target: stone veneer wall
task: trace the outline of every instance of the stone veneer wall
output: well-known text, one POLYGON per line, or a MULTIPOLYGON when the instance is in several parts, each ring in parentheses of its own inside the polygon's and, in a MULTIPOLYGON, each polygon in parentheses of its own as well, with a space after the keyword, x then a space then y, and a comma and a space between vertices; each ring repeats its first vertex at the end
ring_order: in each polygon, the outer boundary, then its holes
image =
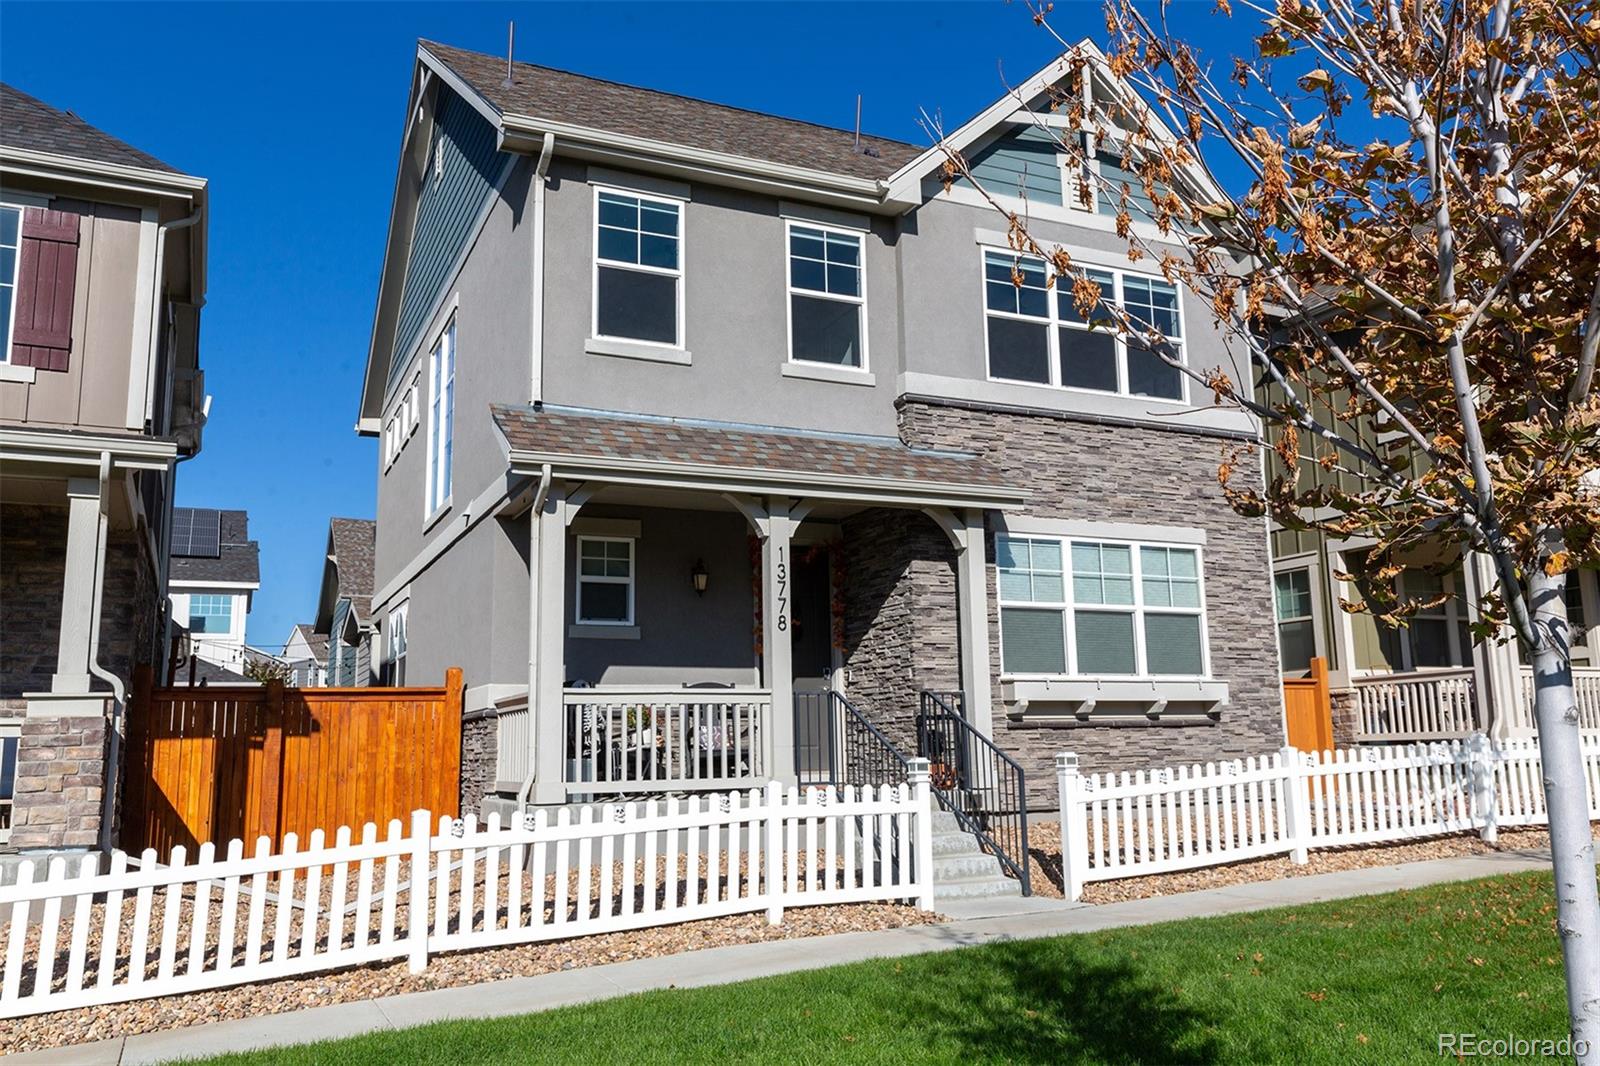
MULTIPOLYGON (((1080 727, 1009 721, 998 699, 1000 662, 992 531, 988 543, 991 660, 995 690, 994 731, 995 741, 1022 764, 1028 777, 1030 805, 1049 810, 1056 806, 1053 757, 1059 751, 1076 751, 1088 773, 1262 754, 1282 747, 1284 734, 1267 539, 1263 521, 1238 516, 1222 498, 1215 474, 1224 442, 1208 436, 1174 430, 1107 425, 1046 415, 902 399, 900 406, 901 437, 910 445, 977 451, 1012 484, 1025 486, 1031 495, 1024 514, 1054 518, 1199 527, 1209 535, 1203 552, 1212 675, 1230 685, 1230 700, 1217 725, 1080 727)), ((900 730, 896 717, 914 712, 917 689, 955 686, 958 669, 955 589, 951 548, 932 522, 900 512, 872 512, 845 524, 845 544, 851 560, 847 596, 852 671, 847 690, 900 730)))
POLYGON ((959 687, 959 652, 954 549, 944 532, 923 512, 900 509, 873 509, 847 519, 841 528, 845 558, 845 662, 847 696, 908 755, 916 754, 915 719, 921 690, 959 687))
POLYGON ((461 739, 460 808, 462 814, 476 813, 483 798, 495 791, 498 735, 497 718, 493 715, 481 715, 463 719, 461 739))
POLYGON ((98 844, 107 758, 107 719, 102 715, 24 718, 16 768, 12 831, 8 846, 17 850, 91 848, 98 844))

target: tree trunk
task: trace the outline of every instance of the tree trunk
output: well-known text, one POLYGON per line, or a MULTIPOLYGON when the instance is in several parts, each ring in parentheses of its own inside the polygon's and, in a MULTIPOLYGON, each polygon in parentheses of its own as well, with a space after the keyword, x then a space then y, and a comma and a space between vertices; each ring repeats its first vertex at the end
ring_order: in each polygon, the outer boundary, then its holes
POLYGON ((1569 1011, 1576 1060, 1581 1063, 1600 1063, 1600 907, 1577 710, 1570 661, 1570 646, 1563 593, 1567 575, 1548 576, 1538 567, 1529 574, 1527 592, 1542 639, 1533 655, 1534 699, 1551 840, 1557 907, 1557 927, 1563 951, 1569 1011))

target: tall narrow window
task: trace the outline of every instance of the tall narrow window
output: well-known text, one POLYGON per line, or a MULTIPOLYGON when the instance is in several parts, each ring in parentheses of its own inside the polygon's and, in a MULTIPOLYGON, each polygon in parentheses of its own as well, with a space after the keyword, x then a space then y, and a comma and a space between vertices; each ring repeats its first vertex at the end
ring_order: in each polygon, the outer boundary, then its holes
POLYGON ((603 190, 597 192, 596 270, 595 279, 595 332, 598 337, 626 339, 666 345, 682 346, 682 332, 679 313, 682 281, 680 203, 603 190))
POLYGON ((1140 555, 1143 619, 1147 672, 1153 675, 1200 675, 1203 671, 1203 636, 1200 616, 1202 607, 1197 554, 1193 549, 1140 546, 1140 555))
POLYGON ((860 234, 795 224, 789 228, 790 349, 792 360, 858 368, 864 367, 864 331, 863 240, 860 234))
POLYGON ((0 362, 11 362, 12 328, 16 315, 15 305, 20 255, 22 210, 16 206, 0 205, 0 345, 0 362))
MULTIPOLYGON (((1182 354, 1181 322, 1178 307, 1178 294, 1175 287, 1157 279, 1128 275, 1123 278, 1123 305, 1138 329, 1143 323, 1163 334, 1180 359, 1182 354)), ((1141 340, 1130 339, 1127 344, 1128 393, 1170 399, 1183 399, 1182 373, 1141 340)))
POLYGON ((385 635, 385 660, 383 672, 383 683, 394 686, 404 686, 406 670, 407 626, 409 601, 400 604, 389 612, 387 631, 385 635))
POLYGON ((1277 572, 1275 576, 1275 600, 1282 670, 1289 672, 1309 669, 1311 658, 1316 654, 1310 570, 1305 568, 1277 572))
POLYGON ((1116 325, 1110 307, 1115 299, 1115 278, 1110 272, 1086 269, 1085 275, 1100 288, 1100 300, 1086 318, 1078 312, 1072 285, 1058 282, 1058 292, 1060 384, 1067 386, 1114 392, 1119 390, 1116 325))
POLYGON ((1012 537, 999 537, 996 545, 1002 638, 1006 671, 1027 674, 1063 674, 1067 672, 1065 636, 1065 591, 1061 543, 1055 540, 1012 537))
POLYGON ((1135 636, 1135 604, 1131 546, 1088 542, 1073 542, 1072 547, 1073 594, 1075 605, 1076 648, 1079 672, 1086 674, 1134 674, 1138 672, 1135 636))
POLYGON ((596 537, 578 537, 577 619, 580 624, 629 625, 633 623, 634 601, 634 541, 630 538, 596 537))
POLYGON ((1050 295, 1046 286, 1046 270, 1042 261, 988 251, 985 255, 985 290, 989 372, 993 378, 1044 384, 1051 383, 1050 295))
POLYGON ((453 316, 430 353, 429 372, 430 392, 427 491, 427 512, 430 516, 442 509, 450 500, 452 477, 453 402, 456 355, 456 323, 453 316))

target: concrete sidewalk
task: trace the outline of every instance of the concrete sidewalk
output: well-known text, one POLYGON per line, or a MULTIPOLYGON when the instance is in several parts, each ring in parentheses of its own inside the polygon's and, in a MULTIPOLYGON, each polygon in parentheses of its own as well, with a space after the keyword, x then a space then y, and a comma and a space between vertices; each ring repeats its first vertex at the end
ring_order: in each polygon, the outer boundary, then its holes
POLYGON ((1548 851, 1508 851, 1292 878, 1099 906, 1066 903, 1050 899, 1011 900, 985 914, 971 908, 944 924, 740 945, 448 989, 444 989, 145 1034, 7 1057, 15 1064, 73 1064, 77 1066, 127 1066, 355 1036, 382 1029, 401 1029, 443 1020, 517 1015, 656 989, 707 986, 870 959, 910 955, 1009 940, 1035 938, 1258 910, 1416 888, 1433 884, 1550 867, 1548 851))

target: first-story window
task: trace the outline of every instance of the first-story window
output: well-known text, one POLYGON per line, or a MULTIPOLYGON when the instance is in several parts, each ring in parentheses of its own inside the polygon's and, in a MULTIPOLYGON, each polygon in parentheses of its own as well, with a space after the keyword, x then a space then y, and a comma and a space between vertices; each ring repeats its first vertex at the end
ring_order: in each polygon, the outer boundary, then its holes
POLYGON ((634 616, 634 540, 630 538, 596 537, 578 537, 577 620, 580 624, 632 625, 634 616))
POLYGON ((451 492, 453 456, 453 405, 456 358, 456 322, 453 316, 430 353, 429 366, 430 405, 429 410, 429 441, 427 471, 427 513, 431 515, 440 510, 449 500, 451 492))
POLYGON ((682 277, 680 203, 613 191, 597 190, 596 211, 595 315, 594 328, 596 337, 625 339, 682 347, 680 311, 682 277))
POLYGON ((188 626, 191 633, 225 633, 231 631, 234 596, 225 594, 194 594, 189 597, 188 626))
POLYGON ((1120 337, 1113 308, 1124 308, 1137 332, 1161 334, 1181 363, 1185 354, 1178 288, 1162 280, 1117 270, 1084 267, 1082 274, 1099 289, 1096 303, 1085 316, 1078 310, 1071 278, 1051 277, 1043 259, 990 250, 984 252, 986 331, 989 376, 994 379, 1182 401, 1185 395, 1183 375, 1142 337, 1120 337))
POLYGON ((407 638, 407 623, 409 604, 407 600, 389 611, 385 636, 385 657, 383 667, 383 684, 402 687, 405 683, 405 673, 407 638))
POLYGON ((0 842, 7 840, 11 831, 17 757, 20 740, 20 721, 0 723, 0 842))
POLYGON ((862 234, 791 223, 789 233, 790 351, 792 360, 858 368, 864 367, 865 293, 863 283, 863 243, 862 234))
POLYGON ((1199 552, 1192 547, 1049 537, 1000 536, 996 541, 1003 669, 1007 674, 1085 676, 1206 676, 1207 658, 1199 552))
POLYGON ((1311 659, 1316 655, 1311 578, 1309 567, 1277 572, 1274 576, 1276 617, 1279 636, 1281 669, 1287 672, 1309 670, 1311 659))
POLYGON ((9 362, 11 358, 12 327, 15 320, 15 305, 21 255, 22 208, 10 205, 0 204, 0 362, 9 362))

